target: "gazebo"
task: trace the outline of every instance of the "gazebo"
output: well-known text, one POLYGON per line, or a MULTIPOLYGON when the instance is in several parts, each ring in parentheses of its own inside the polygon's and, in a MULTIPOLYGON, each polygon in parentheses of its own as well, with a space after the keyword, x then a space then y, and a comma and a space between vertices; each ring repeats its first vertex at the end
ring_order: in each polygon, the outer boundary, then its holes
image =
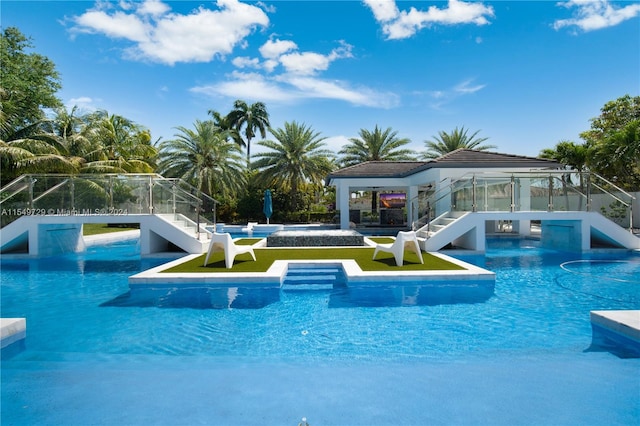
POLYGON ((556 161, 531 157, 466 149, 459 149, 433 160, 427 161, 371 161, 344 168, 331 173, 326 180, 328 185, 336 187, 336 207, 339 211, 340 229, 362 226, 364 218, 377 217, 376 225, 383 226, 410 227, 412 223, 418 219, 416 210, 409 207, 419 198, 447 187, 455 180, 471 173, 494 172, 508 173, 529 172, 558 169, 564 166, 556 161), (376 211, 359 210, 351 207, 352 195, 363 191, 378 193, 379 201, 376 211))

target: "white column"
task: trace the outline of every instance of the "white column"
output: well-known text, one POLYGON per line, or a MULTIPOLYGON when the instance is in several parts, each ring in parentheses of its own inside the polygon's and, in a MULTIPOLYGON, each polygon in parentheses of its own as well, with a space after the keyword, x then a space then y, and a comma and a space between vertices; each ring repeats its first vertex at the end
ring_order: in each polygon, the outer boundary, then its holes
POLYGON ((350 191, 348 183, 342 179, 336 187, 336 197, 337 207, 340 212, 340 229, 350 229, 349 224, 349 205, 350 191))
POLYGON ((407 202, 408 200, 407 209, 407 221, 409 226, 413 225, 413 221, 419 219, 418 217, 414 217, 414 210, 412 207, 412 202, 417 202, 417 198, 419 193, 418 186, 413 185, 407 188, 407 202))

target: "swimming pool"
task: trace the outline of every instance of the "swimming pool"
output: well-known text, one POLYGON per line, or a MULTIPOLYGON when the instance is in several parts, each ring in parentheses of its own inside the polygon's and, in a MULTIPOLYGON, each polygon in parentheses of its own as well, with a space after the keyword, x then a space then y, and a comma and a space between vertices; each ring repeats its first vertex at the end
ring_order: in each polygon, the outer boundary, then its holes
POLYGON ((242 304, 227 306, 224 301, 239 299, 218 290, 152 295, 131 295, 126 278, 167 259, 140 259, 135 242, 90 248, 86 253, 38 260, 2 259, 2 317, 27 317, 26 349, 2 362, 2 420, 8 424, 197 424, 297 424, 304 415, 311 424, 543 424, 631 424, 640 421, 640 360, 621 358, 591 346, 590 310, 640 308, 640 256, 616 253, 586 256, 542 249, 535 240, 501 239, 491 240, 486 257, 464 256, 463 260, 496 271, 495 293, 482 303, 431 302, 419 287, 389 286, 379 289, 334 289, 245 293, 242 304))

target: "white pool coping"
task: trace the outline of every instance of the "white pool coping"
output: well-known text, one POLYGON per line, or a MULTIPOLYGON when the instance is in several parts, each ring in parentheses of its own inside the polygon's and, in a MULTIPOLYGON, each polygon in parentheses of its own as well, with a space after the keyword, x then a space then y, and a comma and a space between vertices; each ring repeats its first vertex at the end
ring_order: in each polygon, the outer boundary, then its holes
POLYGON ((139 273, 129 277, 129 286, 133 288, 138 286, 153 287, 163 287, 181 285, 196 285, 224 287, 231 287, 240 285, 257 288, 270 287, 281 287, 288 268, 289 264, 316 265, 326 264, 341 265, 347 278, 347 286, 375 286, 383 282, 388 285, 391 280, 397 285, 408 284, 414 285, 421 281, 439 281, 466 282, 475 284, 479 281, 489 281, 495 284, 495 273, 440 253, 433 252, 432 255, 465 268, 461 270, 404 271, 399 269, 394 271, 363 271, 355 260, 342 259, 328 260, 278 260, 265 272, 255 272, 251 273, 241 272, 181 273, 161 272, 165 270, 191 260, 201 255, 195 253, 139 273))
POLYGON ((599 326, 616 334, 621 335, 634 341, 640 344, 640 310, 612 310, 608 311, 591 311, 590 314, 591 323, 599 326))
POLYGON ((4 348, 18 341, 26 338, 26 318, 0 318, 0 348, 4 348))

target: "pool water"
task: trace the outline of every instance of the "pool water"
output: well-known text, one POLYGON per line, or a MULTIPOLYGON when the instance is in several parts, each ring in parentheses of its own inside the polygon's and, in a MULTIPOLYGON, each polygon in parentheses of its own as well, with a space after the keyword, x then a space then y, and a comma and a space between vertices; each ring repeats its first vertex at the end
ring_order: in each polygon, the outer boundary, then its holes
POLYGON ((355 289, 342 286, 317 290, 216 289, 128 290, 127 277, 170 259, 141 259, 136 241, 89 248, 86 253, 39 259, 2 259, 2 317, 27 317, 27 337, 24 350, 4 357, 2 365, 2 424, 195 424, 238 424, 256 422, 263 424, 297 424, 303 415, 312 424, 538 424, 542 423, 603 424, 628 424, 640 421, 640 363, 591 345, 590 310, 640 309, 640 256, 626 252, 585 255, 543 249, 538 241, 502 238, 489 241, 487 256, 461 256, 465 260, 496 272, 495 292, 483 301, 468 300, 461 295, 433 299, 430 286, 394 286, 355 289))

